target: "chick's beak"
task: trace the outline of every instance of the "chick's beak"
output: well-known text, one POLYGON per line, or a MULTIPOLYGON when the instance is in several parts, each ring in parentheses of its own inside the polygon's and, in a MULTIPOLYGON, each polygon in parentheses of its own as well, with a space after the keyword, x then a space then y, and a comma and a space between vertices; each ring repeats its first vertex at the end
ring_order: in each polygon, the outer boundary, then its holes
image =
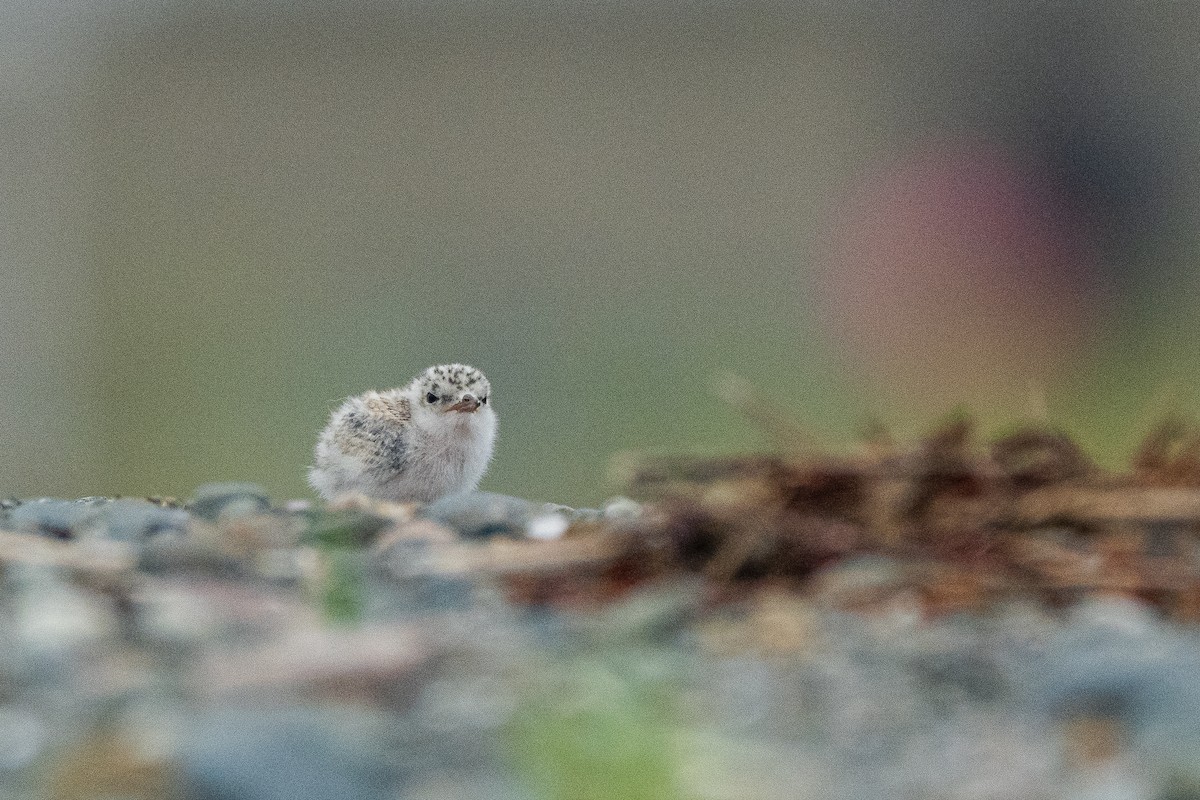
POLYGON ((463 413, 471 413, 477 410, 481 404, 478 399, 471 395, 466 395, 461 400, 450 406, 448 410, 463 413))

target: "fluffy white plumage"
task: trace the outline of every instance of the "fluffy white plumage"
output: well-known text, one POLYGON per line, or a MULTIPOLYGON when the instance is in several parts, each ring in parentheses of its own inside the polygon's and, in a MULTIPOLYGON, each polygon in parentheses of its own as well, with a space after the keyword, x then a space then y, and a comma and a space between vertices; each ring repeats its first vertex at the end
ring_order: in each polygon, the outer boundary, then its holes
POLYGON ((346 492, 359 492, 374 498, 396 501, 430 502, 444 496, 476 489, 491 459, 497 428, 497 417, 492 407, 490 383, 479 370, 460 364, 432 366, 404 387, 381 392, 373 391, 347 399, 332 415, 316 444, 314 465, 309 472, 309 483, 326 501, 346 492))

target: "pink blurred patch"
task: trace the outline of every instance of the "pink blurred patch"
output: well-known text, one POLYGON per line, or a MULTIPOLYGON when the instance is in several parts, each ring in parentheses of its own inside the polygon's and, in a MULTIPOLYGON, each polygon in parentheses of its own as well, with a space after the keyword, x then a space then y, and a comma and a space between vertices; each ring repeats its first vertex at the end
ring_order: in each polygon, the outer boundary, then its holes
POLYGON ((1047 180, 995 146, 977 142, 956 142, 927 149, 868 179, 855 192, 833 226, 831 258, 821 278, 821 292, 832 332, 849 346, 861 366, 901 394, 941 403, 961 401, 992 404, 1025 390, 1031 379, 1048 383, 1070 366, 1094 329, 1100 295, 1094 248, 1082 234, 1071 209, 1048 190, 1047 180))

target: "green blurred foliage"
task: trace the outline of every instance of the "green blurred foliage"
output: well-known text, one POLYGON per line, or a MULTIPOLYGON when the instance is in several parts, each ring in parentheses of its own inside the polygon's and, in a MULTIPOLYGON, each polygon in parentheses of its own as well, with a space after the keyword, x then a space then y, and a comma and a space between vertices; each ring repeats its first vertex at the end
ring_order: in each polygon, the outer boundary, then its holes
POLYGON ((324 562, 323 579, 319 588, 321 608, 329 622, 347 624, 359 622, 362 618, 366 603, 366 558, 360 549, 330 545, 323 545, 317 549, 324 562))
POLYGON ((594 657, 579 657, 551 666, 537 676, 546 683, 530 684, 508 724, 504 738, 514 768, 541 800, 666 800, 682 797, 673 777, 680 766, 672 741, 675 696, 664 683, 613 669, 612 665, 594 657))

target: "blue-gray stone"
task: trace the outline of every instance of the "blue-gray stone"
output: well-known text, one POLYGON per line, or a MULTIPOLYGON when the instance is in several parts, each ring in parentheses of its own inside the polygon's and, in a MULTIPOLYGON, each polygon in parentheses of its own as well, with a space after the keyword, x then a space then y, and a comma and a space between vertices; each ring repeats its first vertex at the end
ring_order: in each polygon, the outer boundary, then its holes
POLYGON ((627 497, 619 496, 609 500, 603 507, 603 514, 605 518, 613 520, 634 520, 641 516, 642 512, 641 504, 627 497))
POLYGON ((573 522, 582 522, 591 523, 598 522, 604 518, 603 510, 591 508, 579 508, 577 509, 572 509, 568 515, 569 519, 573 522))
POLYGON ((469 610, 474 600, 475 583, 466 579, 426 575, 412 577, 406 581, 404 589, 408 592, 407 603, 409 610, 425 613, 430 612, 465 611, 469 610))
POLYGON ((226 482, 205 484, 197 488, 193 497, 187 504, 188 509, 196 516, 213 522, 220 516, 238 516, 266 512, 271 506, 269 495, 260 485, 246 482, 226 482))
POLYGON ((421 515, 450 527, 464 537, 473 538, 484 538, 499 535, 523 536, 526 525, 541 506, 524 499, 500 494, 484 492, 474 492, 466 494, 448 496, 426 506, 421 510, 421 515))
POLYGON ((232 577, 244 575, 245 565, 234 557, 215 548, 211 543, 192 536, 173 533, 168 533, 147 539, 138 552, 138 570, 154 574, 184 573, 232 577))
POLYGON ((184 738, 180 759, 186 800, 394 800, 398 793, 400 775, 379 744, 381 729, 379 716, 364 712, 310 706, 261 708, 224 708, 199 715, 184 738))
POLYGON ((36 500, 25 502, 8 512, 7 524, 14 530, 27 533, 35 533, 56 538, 67 539, 72 538, 80 527, 94 519, 99 513, 97 507, 91 503, 84 503, 54 498, 41 498, 36 500))
POLYGON ((115 540, 139 542, 157 534, 168 532, 182 532, 186 530, 189 518, 187 512, 180 509, 163 507, 147 501, 128 499, 118 499, 104 506, 98 521, 107 537, 115 540))

